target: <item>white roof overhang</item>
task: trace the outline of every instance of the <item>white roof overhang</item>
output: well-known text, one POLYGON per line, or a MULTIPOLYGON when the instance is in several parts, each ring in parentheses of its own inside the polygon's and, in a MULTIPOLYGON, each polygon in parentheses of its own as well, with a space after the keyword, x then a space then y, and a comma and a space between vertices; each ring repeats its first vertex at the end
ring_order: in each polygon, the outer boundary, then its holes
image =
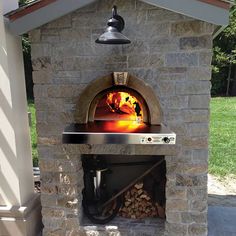
MULTIPOLYGON (((22 16, 14 20, 7 20, 8 26, 13 34, 17 35, 21 35, 32 30, 72 12, 87 5, 97 1, 98 0, 57 0, 46 6, 38 9, 28 14, 22 16)), ((200 20, 214 24, 224 26, 228 25, 229 17, 229 9, 224 8, 207 3, 203 1, 195 0, 140 0, 152 5, 172 11, 178 13, 200 20)))

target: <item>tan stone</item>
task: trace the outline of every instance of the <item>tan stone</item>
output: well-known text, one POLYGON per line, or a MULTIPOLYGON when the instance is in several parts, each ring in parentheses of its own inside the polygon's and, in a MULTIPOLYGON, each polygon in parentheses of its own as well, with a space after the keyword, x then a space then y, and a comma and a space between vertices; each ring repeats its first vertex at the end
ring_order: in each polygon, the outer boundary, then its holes
POLYGON ((190 236, 207 236, 207 224, 191 224, 188 229, 188 232, 190 236))
POLYGON ((167 222, 166 225, 166 234, 164 235, 169 236, 182 236, 187 234, 188 227, 186 226, 188 225, 184 225, 173 223, 171 223, 167 222))
POLYGON ((166 204, 166 209, 167 213, 169 211, 182 211, 187 210, 189 209, 189 205, 187 200, 177 199, 170 199, 172 200, 167 199, 166 204))
POLYGON ((46 217, 61 218, 65 216, 65 214, 64 210, 51 208, 43 208, 42 210, 42 214, 46 217))

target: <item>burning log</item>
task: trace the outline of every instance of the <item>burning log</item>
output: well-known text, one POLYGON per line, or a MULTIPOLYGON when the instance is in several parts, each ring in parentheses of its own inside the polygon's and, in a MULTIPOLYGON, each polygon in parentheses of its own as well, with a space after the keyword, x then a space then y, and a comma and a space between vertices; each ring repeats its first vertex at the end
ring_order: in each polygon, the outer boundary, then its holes
POLYGON ((144 186, 143 182, 138 182, 140 183, 137 183, 124 193, 124 204, 122 208, 121 208, 118 215, 126 218, 137 219, 141 219, 151 217, 156 217, 165 218, 165 211, 164 207, 159 206, 159 204, 154 202, 153 201, 148 193, 144 188, 144 186))

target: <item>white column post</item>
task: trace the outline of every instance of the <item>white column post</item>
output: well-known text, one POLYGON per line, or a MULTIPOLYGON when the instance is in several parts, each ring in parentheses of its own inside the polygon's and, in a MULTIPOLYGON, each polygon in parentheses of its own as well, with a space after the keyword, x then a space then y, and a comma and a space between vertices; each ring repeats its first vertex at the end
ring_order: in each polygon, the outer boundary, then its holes
POLYGON ((13 236, 35 236, 41 225, 40 218, 40 207, 39 198, 34 192, 31 151, 29 131, 27 111, 27 105, 25 84, 23 60, 21 42, 21 38, 12 35, 8 30, 4 23, 3 10, 12 10, 8 7, 16 7, 17 0, 0 0, 0 236, 6 235, 13 236))

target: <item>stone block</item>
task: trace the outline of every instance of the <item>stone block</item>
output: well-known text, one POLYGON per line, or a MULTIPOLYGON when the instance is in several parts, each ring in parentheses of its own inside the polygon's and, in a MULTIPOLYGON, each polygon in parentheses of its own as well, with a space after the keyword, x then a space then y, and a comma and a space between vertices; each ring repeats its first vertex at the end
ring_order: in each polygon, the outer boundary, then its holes
POLYGON ((200 52, 199 55, 199 65, 202 66, 210 66, 212 61, 213 52, 211 51, 202 51, 204 52, 200 52))
POLYGON ((57 186, 56 186, 53 184, 42 184, 41 187, 41 193, 45 194, 50 195, 58 194, 58 190, 57 186))
POLYGON ((40 158, 39 167, 40 165, 40 170, 44 172, 50 172, 55 170, 55 160, 47 158, 48 159, 44 159, 40 158))
POLYGON ((58 194, 70 197, 74 197, 78 196, 78 187, 81 187, 82 190, 83 186, 82 185, 78 185, 77 187, 77 185, 73 186, 60 184, 60 186, 59 184, 57 188, 58 190, 58 194))
POLYGON ((204 186, 200 188, 188 188, 187 193, 188 200, 189 199, 203 201, 207 201, 207 186, 204 186))
POLYGON ((31 50, 32 60, 34 60, 40 58, 50 57, 51 55, 51 45, 47 43, 34 43, 33 45, 32 43, 31 50))
POLYGON ((208 207, 207 201, 198 200, 194 200, 190 202, 190 209, 193 211, 202 212, 206 212, 208 207))
POLYGON ((43 235, 46 236, 65 236, 65 232, 66 233, 64 229, 57 229, 53 230, 53 229, 44 228, 43 231, 43 235))
POLYGON ((193 95, 189 96, 189 108, 196 109, 209 109, 210 95, 193 95))
POLYGON ((60 37, 59 36, 47 35, 42 35, 41 38, 41 42, 46 43, 55 43, 60 42, 60 37))
POLYGON ((38 142, 40 138, 47 138, 43 141, 46 142, 47 140, 49 145, 51 142, 58 141, 59 136, 61 139, 61 132, 64 128, 66 124, 63 124, 63 123, 59 125, 58 124, 38 123, 37 124, 36 128, 38 136, 38 142), (51 139, 50 141, 51 136, 56 136, 56 140, 51 139))
POLYGON ((187 36, 197 36, 207 34, 211 34, 214 26, 200 21, 195 20, 193 21, 185 21, 173 23, 171 26, 171 35, 176 36, 182 36, 180 37, 187 36))
POLYGON ((29 39, 31 43, 31 44, 38 43, 41 41, 41 29, 35 29, 31 31, 30 31, 29 35, 29 39))
POLYGON ((207 214, 206 212, 202 213, 196 212, 182 212, 181 215, 181 222, 185 224, 206 224, 207 220, 207 214))
POLYGON ((166 234, 164 235, 169 236, 180 236, 187 235, 188 226, 187 225, 172 223, 166 222, 166 234))
POLYGON ((172 97, 162 98, 161 96, 161 104, 163 108, 168 109, 186 109, 188 106, 188 96, 170 96, 172 97))
POLYGON ((88 28, 84 29, 79 29, 79 30, 75 28, 66 28, 64 29, 60 29, 59 33, 60 41, 63 41, 65 43, 73 41, 80 42, 87 42, 91 40, 91 38, 92 30, 88 28))
POLYGON ((185 186, 189 187, 193 186, 197 187, 207 186, 207 176, 205 175, 193 175, 181 174, 177 174, 176 177, 176 186, 185 186))
POLYGON ((149 46, 149 44, 143 40, 139 39, 136 39, 132 40, 132 43, 122 47, 122 53, 127 54, 135 54, 137 58, 138 53, 139 54, 144 54, 150 51, 149 46))
POLYGON ((42 210, 42 215, 46 217, 61 218, 65 216, 65 211, 61 209, 48 208, 44 207, 42 210))
POLYGON ((176 94, 179 95, 194 95, 201 94, 205 95, 206 94, 210 94, 211 86, 211 85, 210 81, 198 81, 192 80, 194 81, 177 82, 176 85, 176 94))
POLYGON ((46 98, 48 96, 47 92, 48 86, 46 85, 34 85, 34 95, 35 97, 46 98))
POLYGON ((59 207, 71 209, 77 209, 79 207, 80 203, 79 204, 78 199, 77 197, 69 196, 61 196, 57 198, 57 206, 59 207))
POLYGON ((42 207, 51 207, 56 208, 57 206, 57 195, 53 195, 41 193, 41 201, 42 207))
POLYGON ((178 173, 187 174, 188 176, 188 174, 192 175, 194 174, 198 175, 202 174, 206 174, 208 170, 208 163, 204 162, 206 163, 183 163, 180 167, 178 171, 178 173))
POLYGON ((181 222, 181 213, 179 212, 166 212, 166 221, 170 223, 176 223, 180 224, 181 222))
POLYGON ((211 66, 207 65, 209 66, 197 67, 189 67, 187 70, 186 76, 188 80, 208 80, 208 82, 211 78, 212 71, 211 66))
POLYGON ((206 110, 194 110, 190 109, 188 110, 184 110, 182 111, 183 121, 188 123, 201 122, 209 122, 210 116, 209 118, 210 114, 209 110, 205 109, 206 110))
POLYGON ((163 66, 164 65, 164 61, 163 56, 162 54, 151 54, 153 55, 147 54, 141 54, 137 55, 137 54, 135 55, 130 55, 128 58, 128 67, 131 68, 136 68, 155 67, 163 66))
POLYGON ((59 175, 58 173, 50 172, 45 172, 42 170, 40 174, 40 177, 42 184, 51 184, 55 183, 53 184, 58 184, 60 179, 59 180, 59 175))
POLYGON ((160 81, 153 81, 153 89, 158 92, 156 93, 160 95, 158 96, 164 97, 168 97, 173 96, 174 93, 175 95, 175 86, 176 86, 174 81, 158 80, 160 81))
POLYGON ((94 16, 95 16, 94 12, 81 12, 78 14, 71 14, 72 18, 72 27, 68 27, 71 28, 79 30, 82 29, 87 29, 89 25, 89 27, 91 30, 99 28, 104 27, 106 26, 106 22, 111 16, 111 11, 112 7, 111 6, 110 11, 105 12, 97 12, 96 15, 96 19, 94 22, 94 16))
POLYGON ((180 49, 183 50, 192 50, 201 49, 208 48, 206 49, 212 48, 212 36, 210 35, 204 35, 206 36, 196 37, 188 37, 180 38, 180 49))
POLYGON ((83 91, 85 89, 86 85, 84 84, 79 84, 77 85, 65 85, 49 86, 47 90, 48 94, 48 97, 55 98, 78 97, 82 90, 83 91))
POLYGON ((185 17, 185 16, 171 11, 159 8, 155 9, 148 9, 147 14, 147 21, 151 23, 153 23, 165 21, 169 22, 170 21, 176 22, 184 19, 185 17))
POLYGON ((141 39, 147 41, 147 39, 154 39, 162 37, 168 37, 169 35, 170 28, 170 24, 169 22, 159 23, 158 22, 155 24, 148 24, 144 25, 146 26, 145 28, 143 24, 136 25, 132 27, 129 27, 127 26, 125 31, 124 32, 127 37, 132 38, 133 38, 134 34, 137 39, 141 39))
POLYGON ((166 56, 165 61, 165 65, 168 67, 185 67, 198 66, 199 64, 199 56, 197 53, 193 52, 181 52, 177 53, 167 53, 166 56))
POLYGON ((62 184, 70 185, 77 184, 79 180, 78 175, 77 173, 70 172, 68 173, 60 173, 59 176, 59 183, 62 184))
POLYGON ((43 26, 43 29, 56 29, 71 28, 72 25, 71 14, 68 14, 64 16, 43 26))
POLYGON ((149 39, 150 40, 149 44, 150 50, 152 53, 158 52, 159 53, 163 52, 178 51, 179 49, 179 43, 177 39, 175 39, 167 37, 161 37, 163 38, 149 39))
POLYGON ((65 219, 63 217, 61 218, 55 218, 43 216, 43 223, 45 228, 50 229, 54 229, 52 230, 64 228, 65 223, 65 219))
POLYGON ((188 228, 188 235, 191 236, 207 236, 208 234, 207 224, 191 224, 188 228))
POLYGON ((209 153, 208 149, 199 150, 201 149, 197 150, 193 150, 192 160, 195 162, 208 162, 208 159, 209 153))
POLYGON ((187 200, 187 189, 182 187, 176 187, 174 188, 170 187, 172 188, 167 188, 166 191, 166 198, 169 199, 182 199, 187 200))
POLYGON ((172 211, 176 212, 174 211, 185 211, 189 209, 189 205, 187 200, 179 199, 167 199, 166 204, 166 212, 172 211))
POLYGON ((51 59, 49 56, 47 57, 43 57, 32 59, 32 66, 34 71, 36 71, 50 69, 52 68, 51 59))
POLYGON ((34 84, 49 84, 52 80, 53 76, 51 72, 51 71, 46 70, 43 70, 39 71, 33 71, 33 80, 34 84))
POLYGON ((188 136, 192 137, 207 136, 208 136, 209 132, 209 124, 207 123, 190 123, 186 125, 188 134, 188 136))

